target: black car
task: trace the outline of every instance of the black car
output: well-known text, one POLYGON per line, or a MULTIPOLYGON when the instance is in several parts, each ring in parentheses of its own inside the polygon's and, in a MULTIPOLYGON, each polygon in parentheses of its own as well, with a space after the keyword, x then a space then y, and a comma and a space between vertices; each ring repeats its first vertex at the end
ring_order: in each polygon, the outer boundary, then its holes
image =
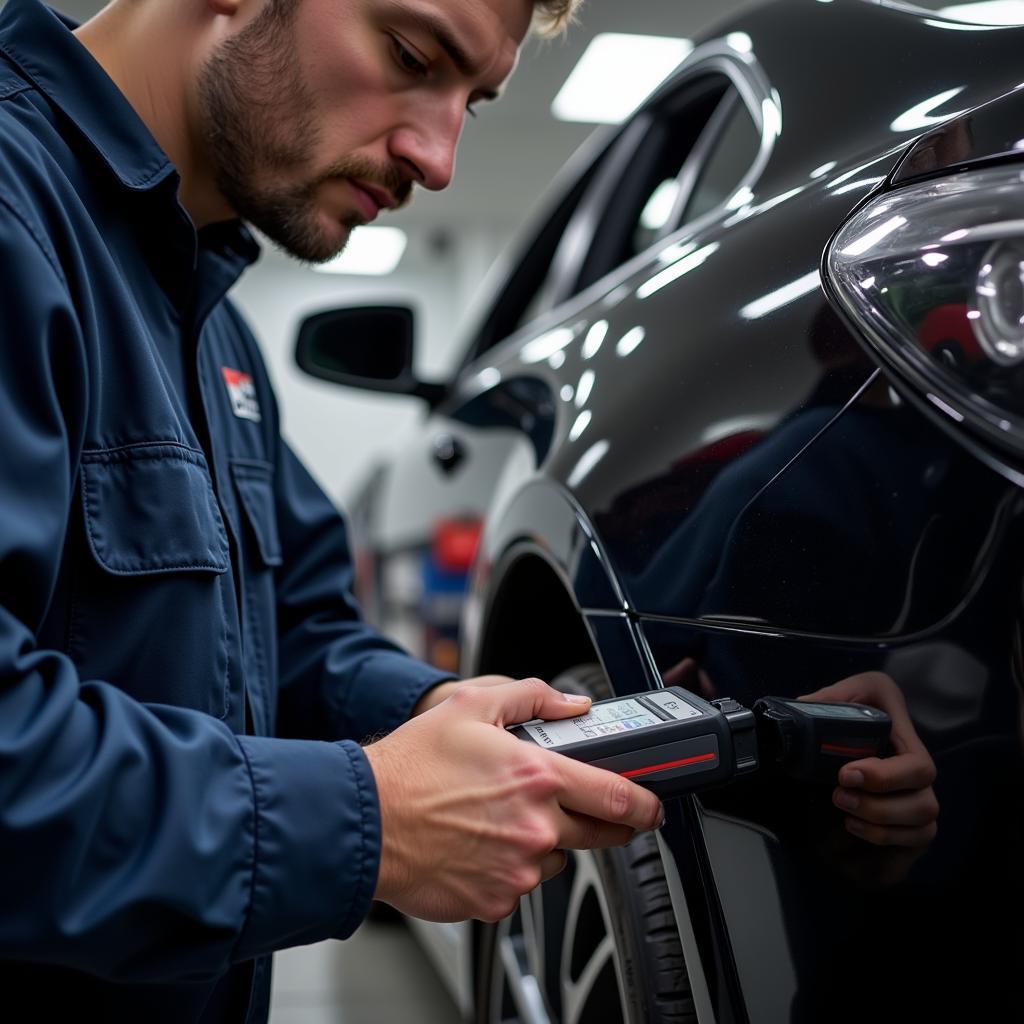
POLYGON ((1021 745, 1024 618, 1021 536, 1024 467, 1024 29, 955 23, 936 12, 887 2, 784 0, 752 9, 708 37, 677 72, 624 125, 594 137, 565 170, 545 210, 494 274, 459 372, 443 384, 418 381, 411 372, 411 318, 404 310, 337 310, 306 323, 297 356, 308 371, 348 384, 419 395, 431 408, 422 429, 365 496, 360 543, 382 626, 430 593, 421 574, 438 521, 484 525, 461 617, 462 670, 540 676, 600 697, 674 684, 748 705, 768 693, 790 698, 863 671, 893 678, 937 767, 938 835, 924 848, 877 847, 847 834, 825 788, 764 772, 670 803, 665 828, 620 850, 582 854, 499 925, 439 926, 430 945, 467 1014, 482 1022, 1004 1021, 1021 1019, 1021 745), (406 563, 404 593, 389 590, 406 563))

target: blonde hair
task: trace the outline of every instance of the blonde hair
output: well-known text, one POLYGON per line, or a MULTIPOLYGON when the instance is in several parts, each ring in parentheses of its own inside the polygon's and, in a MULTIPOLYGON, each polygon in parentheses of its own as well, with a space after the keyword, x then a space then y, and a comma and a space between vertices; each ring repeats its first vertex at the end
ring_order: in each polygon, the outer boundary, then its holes
MULTIPOLYGON (((530 29, 538 36, 549 38, 562 34, 575 19, 575 15, 584 0, 533 0, 534 11, 530 29)), ((290 16, 298 4, 299 0, 269 0, 265 12, 269 17, 283 20, 290 16)))
POLYGON ((552 37, 563 33, 574 20, 583 0, 534 0, 534 13, 532 23, 532 29, 534 33, 542 37, 552 37))

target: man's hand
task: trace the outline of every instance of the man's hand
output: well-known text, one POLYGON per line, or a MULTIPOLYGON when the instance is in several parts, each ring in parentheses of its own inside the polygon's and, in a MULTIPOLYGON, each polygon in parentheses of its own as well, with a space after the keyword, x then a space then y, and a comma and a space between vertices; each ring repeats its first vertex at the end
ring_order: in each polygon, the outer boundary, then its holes
POLYGON ((505 684, 514 681, 512 677, 501 675, 485 675, 463 680, 452 680, 438 684, 426 691, 414 707, 412 713, 412 718, 440 704, 460 688, 468 685, 483 686, 491 686, 505 684))
POLYGON ((558 719, 573 717, 589 710, 589 698, 559 693, 536 678, 490 686, 462 685, 447 700, 365 748, 376 779, 382 815, 382 849, 376 898, 416 917, 442 922, 475 918, 494 922, 512 913, 520 897, 565 867, 565 848, 584 849, 625 845, 637 830, 655 829, 663 819, 660 802, 653 794, 614 774, 521 741, 503 727, 535 718, 558 719))
POLYGON ((806 701, 863 703, 887 711, 892 721, 890 741, 895 754, 885 758, 871 757, 846 764, 839 772, 839 785, 833 793, 833 803, 848 815, 844 823, 848 831, 873 844, 922 848, 933 840, 937 832, 938 803, 932 785, 936 777, 935 764, 913 727, 902 693, 891 678, 883 673, 869 672, 856 675, 799 698, 806 701))

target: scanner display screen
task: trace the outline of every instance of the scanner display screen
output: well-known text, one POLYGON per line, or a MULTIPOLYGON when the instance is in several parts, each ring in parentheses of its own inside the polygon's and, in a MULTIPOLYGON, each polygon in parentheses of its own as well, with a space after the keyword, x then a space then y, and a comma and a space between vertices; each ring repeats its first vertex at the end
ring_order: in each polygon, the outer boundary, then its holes
POLYGON ((539 745, 550 748, 629 731, 640 728, 663 724, 663 720, 632 698, 593 706, 590 712, 576 718, 558 721, 545 721, 543 725, 528 724, 523 727, 539 745))

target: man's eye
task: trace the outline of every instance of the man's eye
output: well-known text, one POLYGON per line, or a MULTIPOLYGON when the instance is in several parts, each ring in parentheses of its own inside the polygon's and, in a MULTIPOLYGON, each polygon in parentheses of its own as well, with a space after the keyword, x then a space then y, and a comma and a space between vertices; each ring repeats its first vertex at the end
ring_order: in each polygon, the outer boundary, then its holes
POLYGON ((427 66, 421 61, 395 37, 392 37, 392 42, 397 60, 403 69, 412 74, 421 76, 427 73, 427 66))

